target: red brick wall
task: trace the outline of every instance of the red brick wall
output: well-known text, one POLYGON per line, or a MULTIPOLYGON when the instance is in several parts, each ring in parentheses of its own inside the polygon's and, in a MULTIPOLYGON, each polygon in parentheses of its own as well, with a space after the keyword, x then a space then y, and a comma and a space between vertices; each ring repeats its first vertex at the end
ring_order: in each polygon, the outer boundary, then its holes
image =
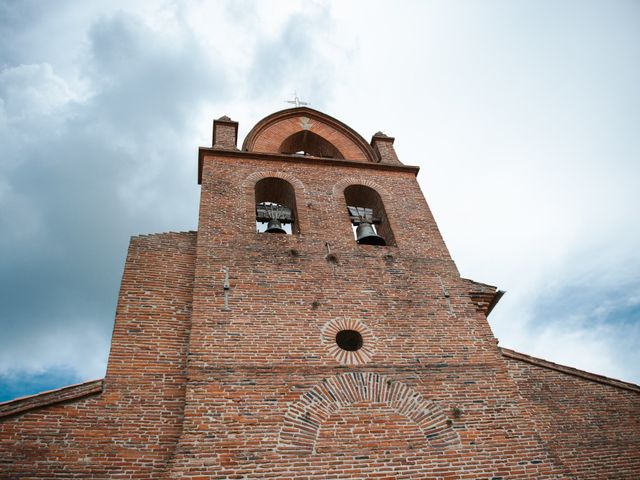
MULTIPOLYGON (((186 351, 190 319, 196 233, 174 233, 136 237, 131 241, 119 298, 108 369, 103 393, 38 408, 25 413, 0 417, 0 479, 27 478, 129 478, 135 474, 140 478, 154 478, 165 470, 181 430, 181 422, 184 403, 186 351)), ((49 395, 51 402, 68 399, 70 393, 63 390, 49 395)))
POLYGON ((527 408, 542 437, 559 462, 565 465, 578 479, 640 479, 640 389, 619 388, 599 381, 561 372, 525 361, 507 357, 509 373, 516 382, 520 393, 527 401, 527 408))
POLYGON ((328 478, 400 478, 558 478, 562 476, 537 437, 527 413, 523 410, 487 322, 470 297, 468 282, 459 277, 411 170, 374 164, 317 162, 303 158, 295 162, 244 154, 241 158, 220 153, 204 159, 196 273, 184 428, 172 470, 175 478, 328 478), (342 190, 355 182, 372 187, 381 195, 398 247, 374 247, 355 244, 342 190), (268 175, 286 179, 294 186, 301 233, 297 235, 255 234, 254 183, 268 175), (348 366, 332 353, 331 324, 355 319, 370 332, 364 339, 371 346, 370 357, 348 366), (224 311, 224 268, 230 269, 229 311, 224 311))

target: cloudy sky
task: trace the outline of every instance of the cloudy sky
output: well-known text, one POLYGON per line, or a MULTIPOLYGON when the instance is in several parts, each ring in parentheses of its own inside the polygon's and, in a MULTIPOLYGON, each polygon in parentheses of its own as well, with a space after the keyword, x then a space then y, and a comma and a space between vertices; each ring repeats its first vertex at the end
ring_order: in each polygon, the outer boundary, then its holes
POLYGON ((462 275, 508 291, 489 319, 502 346, 594 372, 640 384, 640 3, 633 0, 584 0, 336 2, 73 1, 0 1, 0 383, 0 401, 101 376, 105 373, 117 294, 130 235, 196 229, 199 188, 196 182, 197 146, 211 145, 211 119, 226 114, 239 121, 241 140, 256 121, 283 107, 295 90, 304 101, 352 126, 366 138, 379 130, 396 137, 396 148, 403 163, 421 165, 419 180, 462 275))

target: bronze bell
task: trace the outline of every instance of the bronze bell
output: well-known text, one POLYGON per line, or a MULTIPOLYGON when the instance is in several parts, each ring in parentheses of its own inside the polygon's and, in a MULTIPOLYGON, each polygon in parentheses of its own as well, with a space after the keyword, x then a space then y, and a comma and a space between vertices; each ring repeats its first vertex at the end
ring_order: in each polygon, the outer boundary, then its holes
POLYGON ((370 223, 362 222, 357 226, 356 231, 357 244, 371 245, 386 246, 386 241, 381 236, 377 235, 373 227, 370 223))
POLYGON ((267 227, 265 231, 267 233, 286 233, 286 232, 283 228, 281 223, 280 220, 276 219, 271 219, 268 223, 267 227))

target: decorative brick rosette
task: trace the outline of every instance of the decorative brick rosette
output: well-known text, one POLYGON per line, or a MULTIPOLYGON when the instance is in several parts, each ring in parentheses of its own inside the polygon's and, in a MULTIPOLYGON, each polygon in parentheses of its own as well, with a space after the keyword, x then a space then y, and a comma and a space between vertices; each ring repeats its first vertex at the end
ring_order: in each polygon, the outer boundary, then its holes
POLYGON ((342 365, 363 365, 370 361, 374 354, 377 340, 373 333, 364 323, 356 319, 341 318, 332 320, 323 326, 321 330, 322 336, 322 342, 324 346, 333 357, 342 365), (340 348, 336 341, 336 337, 338 333, 345 330, 349 330, 357 332, 362 336, 362 346, 356 350, 350 351, 340 348))

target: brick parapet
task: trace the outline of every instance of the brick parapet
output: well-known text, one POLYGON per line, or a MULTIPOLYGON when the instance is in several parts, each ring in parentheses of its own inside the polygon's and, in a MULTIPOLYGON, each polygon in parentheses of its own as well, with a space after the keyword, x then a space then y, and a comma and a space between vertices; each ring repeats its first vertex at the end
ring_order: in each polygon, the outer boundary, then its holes
POLYGON ((214 120, 213 124, 212 143, 212 147, 214 148, 226 150, 237 150, 238 122, 233 121, 227 117, 221 117, 220 119, 214 120))
POLYGON ((395 139, 379 132, 372 137, 371 144, 374 150, 382 163, 400 165, 402 165, 397 155, 393 146, 395 139))

